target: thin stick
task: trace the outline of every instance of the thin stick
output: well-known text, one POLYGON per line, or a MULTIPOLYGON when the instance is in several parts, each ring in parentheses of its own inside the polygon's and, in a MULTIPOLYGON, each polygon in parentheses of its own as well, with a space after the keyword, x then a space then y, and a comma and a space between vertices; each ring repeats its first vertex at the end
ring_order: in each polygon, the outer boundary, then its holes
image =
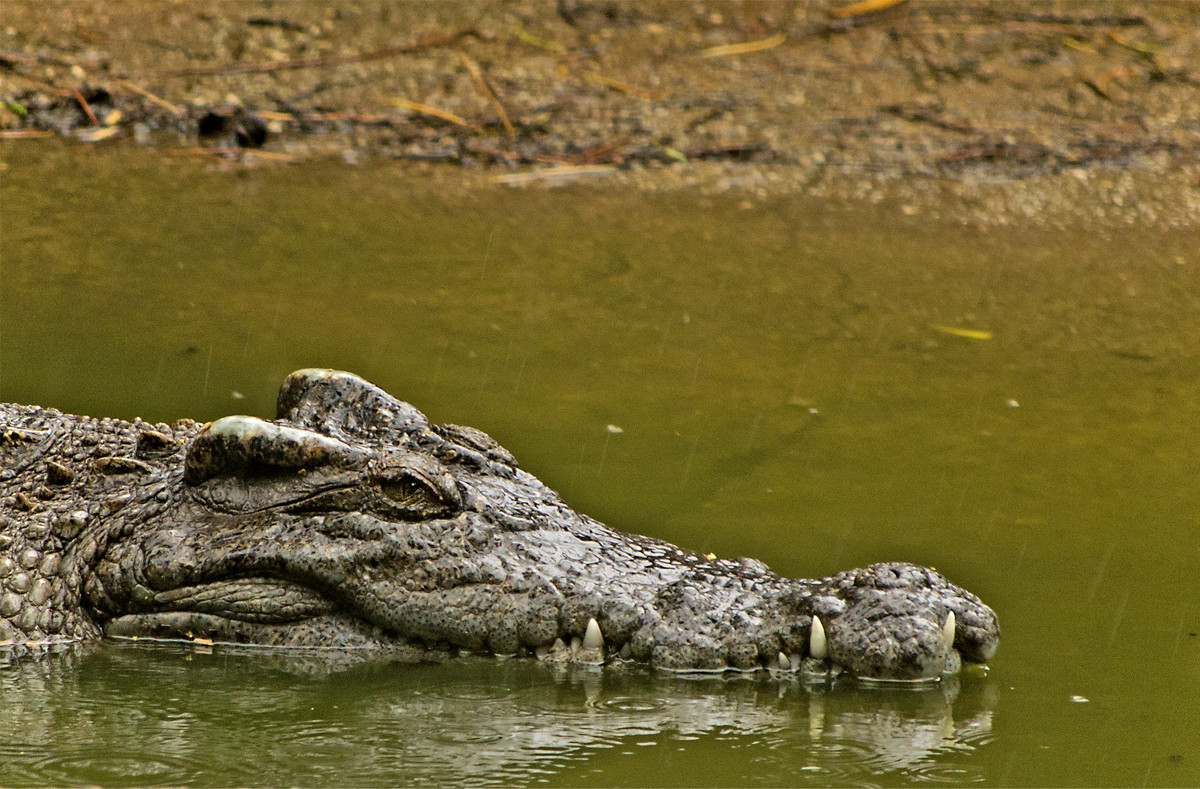
POLYGON ((178 116, 185 113, 184 108, 173 104, 129 81, 130 80, 118 80, 118 84, 133 92, 142 96, 178 116))
POLYGON ((502 103, 496 95, 487 84, 479 67, 465 53, 459 52, 459 56, 480 89, 490 101, 498 113, 501 121, 511 139, 515 135, 515 130, 502 103))
POLYGON ((644 88, 613 79, 593 71, 585 71, 584 76, 591 81, 600 84, 618 91, 651 99, 660 99, 664 96, 663 92, 651 89, 644 88))
POLYGON ((11 72, 6 76, 23 80, 40 90, 59 96, 70 97, 74 94, 68 89, 60 88, 56 86, 33 78, 17 72, 11 72))
POLYGON ((867 14, 879 11, 898 5, 907 0, 863 0, 844 7, 831 9, 829 12, 830 16, 836 19, 843 19, 867 14))
POLYGON ((76 88, 70 86, 69 90, 83 109, 93 125, 100 125, 98 120, 82 93, 76 88))
POLYGON ((755 41, 709 47, 700 53, 702 58, 708 58, 744 54, 766 50, 779 46, 786 41, 786 36, 778 34, 765 39, 755 41))
POLYGON ((471 126, 473 125, 458 115, 421 103, 402 98, 396 98, 394 103, 402 107, 416 112, 422 114, 438 118, 460 126, 471 126))

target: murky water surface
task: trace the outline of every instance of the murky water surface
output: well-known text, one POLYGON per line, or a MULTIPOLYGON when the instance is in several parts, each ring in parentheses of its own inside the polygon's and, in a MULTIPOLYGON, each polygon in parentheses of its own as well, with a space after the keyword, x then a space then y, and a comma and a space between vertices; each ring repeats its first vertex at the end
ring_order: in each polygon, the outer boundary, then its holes
POLYGON ((272 413, 276 386, 295 367, 328 366, 356 371, 442 420, 487 430, 573 505, 611 524, 725 556, 756 555, 784 574, 813 576, 889 558, 933 565, 998 609, 1005 636, 989 672, 921 689, 676 678, 620 669, 562 671, 528 662, 470 658, 421 667, 217 648, 114 643, 0 663, 0 785, 431 785, 1197 785, 1200 775, 1200 257, 1192 237, 1140 230, 977 230, 931 224, 893 207, 866 214, 806 202, 609 194, 601 184, 552 191, 462 190, 406 180, 386 165, 223 172, 142 152, 71 151, 24 141, 0 149, 8 168, 0 174, 0 398, 86 413, 162 420, 272 413))

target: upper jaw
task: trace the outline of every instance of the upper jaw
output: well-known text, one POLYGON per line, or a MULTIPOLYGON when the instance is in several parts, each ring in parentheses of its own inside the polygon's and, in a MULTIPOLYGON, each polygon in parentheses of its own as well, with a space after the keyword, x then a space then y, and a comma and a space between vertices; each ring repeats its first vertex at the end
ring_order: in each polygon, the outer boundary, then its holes
POLYGON ((951 611, 942 623, 922 617, 916 617, 871 623, 864 627, 859 623, 852 624, 843 619, 833 620, 828 629, 827 659, 856 676, 869 679, 907 681, 936 679, 944 674, 956 673, 961 666, 960 657, 954 646, 954 615, 951 611))
POLYGON ((883 563, 844 572, 817 583, 817 593, 807 601, 814 619, 822 620, 828 660, 860 677, 882 680, 913 680, 932 679, 958 671, 963 661, 982 664, 994 654, 999 642, 999 625, 994 611, 932 569, 904 563, 883 563))

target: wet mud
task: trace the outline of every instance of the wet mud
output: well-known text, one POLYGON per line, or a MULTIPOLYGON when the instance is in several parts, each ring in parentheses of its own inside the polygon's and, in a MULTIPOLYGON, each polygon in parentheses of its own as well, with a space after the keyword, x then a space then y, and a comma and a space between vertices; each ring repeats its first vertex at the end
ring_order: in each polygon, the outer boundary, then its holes
POLYGON ((1200 214, 1200 8, 1189 2, 1050 2, 922 0, 619 3, 602 0, 407 3, 373 2, 270 3, 42 2, 8 0, 0 34, 0 139, 68 138, 94 145, 129 139, 169 151, 261 164, 337 156, 354 165, 378 157, 449 167, 522 186, 605 176, 641 188, 801 192, 874 201, 896 198, 914 211, 964 212, 989 223, 1036 216, 1181 225, 1200 214))

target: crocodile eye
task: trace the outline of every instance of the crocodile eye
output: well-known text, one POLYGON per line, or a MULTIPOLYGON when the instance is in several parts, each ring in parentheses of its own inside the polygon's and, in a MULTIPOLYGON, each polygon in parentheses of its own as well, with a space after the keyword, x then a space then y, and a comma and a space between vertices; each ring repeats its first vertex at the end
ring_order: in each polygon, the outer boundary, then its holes
POLYGON ((444 486, 438 486, 410 472, 403 472, 392 477, 380 481, 380 488, 384 495, 403 512, 404 516, 422 519, 446 516, 460 509, 461 504, 457 491, 451 483, 444 486))
POLYGON ((397 503, 407 505, 434 498, 431 491, 421 482, 411 476, 405 475, 397 479, 384 481, 381 485, 383 492, 391 499, 397 503))

